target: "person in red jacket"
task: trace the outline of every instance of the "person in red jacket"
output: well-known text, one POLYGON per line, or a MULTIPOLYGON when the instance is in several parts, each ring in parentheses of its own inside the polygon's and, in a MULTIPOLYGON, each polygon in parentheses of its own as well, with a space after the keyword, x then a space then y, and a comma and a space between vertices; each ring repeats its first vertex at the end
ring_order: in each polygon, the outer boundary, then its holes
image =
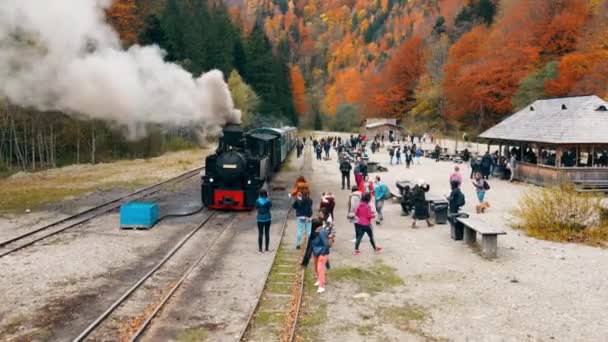
POLYGON ((353 252, 354 255, 359 255, 360 253, 359 246, 364 234, 366 234, 369 236, 370 242, 376 253, 382 252, 382 248, 376 246, 371 225, 372 220, 376 217, 370 205, 371 196, 369 193, 365 193, 362 198, 360 203, 355 212, 355 215, 357 219, 355 226, 356 230, 356 237, 355 248, 353 252))

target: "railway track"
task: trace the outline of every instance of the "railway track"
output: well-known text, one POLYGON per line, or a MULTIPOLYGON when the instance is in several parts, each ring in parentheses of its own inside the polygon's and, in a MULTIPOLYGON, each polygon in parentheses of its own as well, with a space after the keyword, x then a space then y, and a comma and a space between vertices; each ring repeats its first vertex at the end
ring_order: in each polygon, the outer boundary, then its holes
POLYGON ((233 223, 238 214, 231 214, 229 219, 216 212, 212 212, 169 251, 164 258, 160 261, 126 291, 101 314, 86 327, 73 341, 75 342, 87 340, 126 340, 135 341, 141 338, 157 314, 167 303, 180 286, 194 270, 198 267, 225 232, 233 223), (184 247, 196 237, 209 242, 202 252, 191 255, 186 251, 182 255, 178 255, 184 247), (132 311, 135 306, 135 317, 131 317, 132 323, 127 331, 121 333, 121 325, 127 315, 123 313, 132 311), (204 229, 205 235, 201 236, 204 227, 216 228, 213 237, 209 240, 210 229, 204 229), (145 302, 142 315, 141 311, 141 302, 145 302), (178 266, 172 266, 170 262, 176 262, 178 266), (184 265, 181 269, 178 265, 184 265))
MULTIPOLYGON (((305 269, 300 266, 300 262, 304 249, 298 251, 294 251, 292 246, 288 247, 284 244, 286 230, 289 217, 292 210, 290 208, 282 225, 281 242, 279 247, 289 251, 281 254, 285 254, 279 258, 279 252, 276 253, 273 260, 273 266, 265 275, 265 288, 256 299, 255 305, 248 318, 247 323, 238 338, 238 341, 261 340, 278 340, 282 342, 295 342, 298 321, 300 315, 306 274, 305 269), (285 310, 277 313, 280 320, 280 326, 270 329, 270 335, 267 335, 269 331, 262 332, 260 336, 255 320, 257 315, 264 311, 264 303, 265 297, 271 297, 277 296, 285 310), (289 277, 290 282, 284 282, 285 268, 295 270, 293 278, 289 277), (288 293, 275 293, 272 288, 276 286, 284 286, 288 286, 288 293), (273 282, 272 275, 275 268, 281 271, 275 273, 283 280, 273 282)), ((307 162, 311 162, 310 149, 306 149, 304 155, 304 161, 299 171, 310 171, 311 167, 307 162)))
POLYGON ((122 205, 129 202, 149 196, 161 190, 163 186, 177 184, 198 175, 204 168, 202 167, 184 173, 178 176, 136 191, 126 195, 101 204, 68 217, 7 240, 0 242, 0 258, 4 257, 71 228, 78 226, 92 219, 100 216, 118 208, 122 205))

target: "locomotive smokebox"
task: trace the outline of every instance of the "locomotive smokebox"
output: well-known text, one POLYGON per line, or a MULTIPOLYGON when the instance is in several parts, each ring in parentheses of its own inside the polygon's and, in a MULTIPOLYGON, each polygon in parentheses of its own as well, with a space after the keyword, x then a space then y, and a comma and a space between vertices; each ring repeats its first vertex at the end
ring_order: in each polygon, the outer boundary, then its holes
POLYGON ((230 147, 242 147, 243 143, 243 136, 244 132, 242 126, 239 124, 227 124, 223 129, 223 135, 221 139, 221 144, 226 150, 230 147))

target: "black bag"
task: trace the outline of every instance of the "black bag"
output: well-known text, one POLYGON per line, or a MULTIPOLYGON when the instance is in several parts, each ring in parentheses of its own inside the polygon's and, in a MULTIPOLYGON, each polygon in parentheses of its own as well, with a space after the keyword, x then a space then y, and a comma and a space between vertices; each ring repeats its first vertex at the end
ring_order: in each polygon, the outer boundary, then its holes
POLYGON ((491 187, 490 187, 489 183, 485 180, 484 179, 483 189, 487 191, 490 190, 491 187))

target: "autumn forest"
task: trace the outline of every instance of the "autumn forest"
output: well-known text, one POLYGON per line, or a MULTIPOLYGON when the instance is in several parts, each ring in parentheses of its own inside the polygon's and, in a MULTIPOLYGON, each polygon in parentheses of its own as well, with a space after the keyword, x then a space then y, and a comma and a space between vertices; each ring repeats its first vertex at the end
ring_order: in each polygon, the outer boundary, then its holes
MULTIPOLYGON (((474 134, 494 124, 514 111, 539 98, 585 94, 608 95, 608 0, 223 0, 116 0, 107 11, 107 19, 119 33, 124 46, 156 44, 166 50, 166 59, 179 64, 192 73, 197 74, 216 68, 223 72, 236 106, 242 111, 244 124, 251 126, 270 124, 295 124, 307 128, 351 131, 366 117, 392 117, 401 119, 415 133, 430 131, 452 136, 464 131, 474 134)), ((159 144, 149 138, 135 144, 119 139, 120 149, 109 139, 114 133, 102 124, 70 121, 72 125, 63 125, 64 145, 81 157, 80 149, 92 144, 90 133, 103 131, 108 151, 125 150, 134 155, 154 154, 166 147, 150 148, 159 144), (76 147, 75 133, 80 138, 76 147)), ((164 141, 176 146, 187 145, 188 134, 162 132, 164 141)), ((37 142, 46 135, 35 133, 38 128, 32 120, 23 126, 33 134, 27 141, 37 142)), ((52 136, 50 142, 63 143, 52 136)))

